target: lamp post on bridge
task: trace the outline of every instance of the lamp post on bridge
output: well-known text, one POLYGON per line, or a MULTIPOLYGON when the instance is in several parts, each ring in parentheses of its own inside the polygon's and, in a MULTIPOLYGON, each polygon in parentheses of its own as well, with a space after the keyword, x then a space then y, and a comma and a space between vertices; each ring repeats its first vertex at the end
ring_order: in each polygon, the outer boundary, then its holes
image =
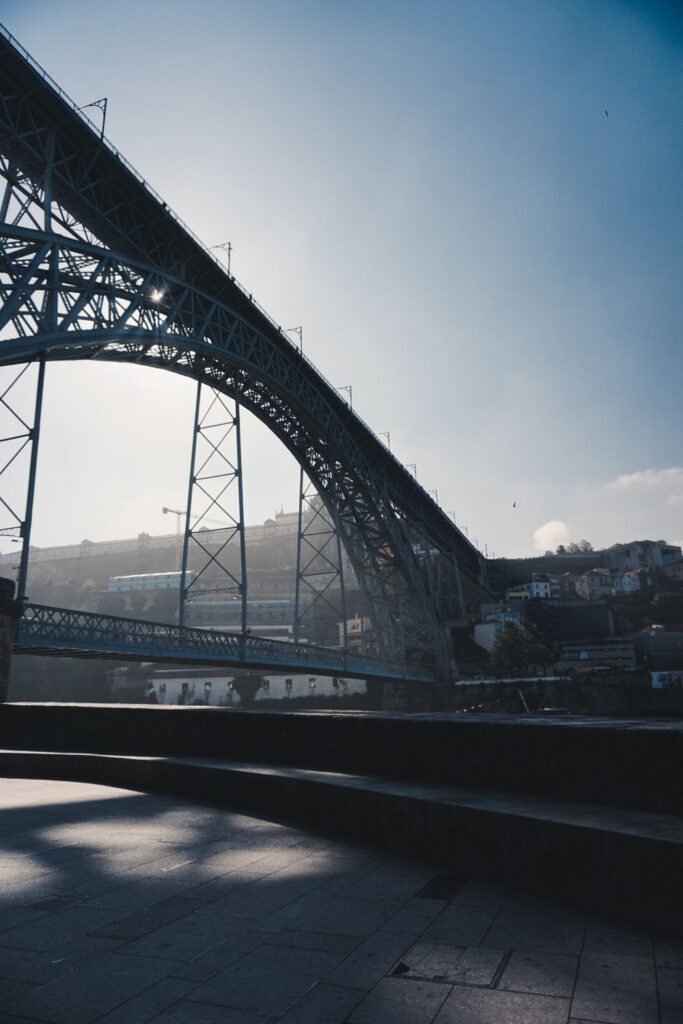
POLYGON ((284 329, 284 334, 297 334, 299 341, 299 350, 301 355, 303 352, 303 328, 300 326, 284 329))
POLYGON ((350 408, 353 409, 352 398, 352 386, 348 385, 349 386, 341 386, 337 387, 337 391, 341 393, 342 392, 348 392, 349 397, 349 401, 348 403, 350 408))
POLYGON ((222 250, 227 253, 227 272, 230 276, 230 268, 231 258, 232 244, 229 242, 225 242, 209 247, 209 251, 222 250))

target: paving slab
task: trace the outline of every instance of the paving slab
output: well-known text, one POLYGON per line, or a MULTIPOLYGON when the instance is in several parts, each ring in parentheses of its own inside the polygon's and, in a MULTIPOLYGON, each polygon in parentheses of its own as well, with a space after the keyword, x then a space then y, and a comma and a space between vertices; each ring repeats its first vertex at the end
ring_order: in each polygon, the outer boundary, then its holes
POLYGON ((388 933, 380 933, 372 936, 360 945, 332 972, 327 980, 332 984, 363 989, 372 989, 385 975, 389 974, 392 968, 412 944, 410 937, 388 933))
POLYGON ((168 977, 153 984, 142 992, 97 1019, 99 1024, 143 1024, 153 1017, 158 1017, 165 1011, 171 1009, 185 996, 197 987, 197 982, 193 980, 168 977))
POLYGON ((575 986, 579 957, 560 954, 515 951, 511 955, 497 987, 503 990, 559 996, 567 998, 571 997, 575 986))
POLYGON ((434 1024, 525 1024, 568 1024, 569 1000, 540 995, 523 994, 505 991, 455 987, 435 1019, 434 1024))
POLYGON ((548 952, 571 955, 580 953, 586 926, 584 921, 580 919, 534 914, 514 914, 501 911, 487 932, 482 944, 496 948, 515 949, 531 952, 548 952))
POLYGON ((389 978, 382 980, 348 1017, 349 1024, 378 1024, 378 1022, 400 1021, 404 1024, 430 1024, 451 991, 450 986, 422 981, 389 978))
POLYGON ((0 1024, 421 1024, 679 1024, 683 1019, 683 943, 669 935, 629 927, 565 904, 457 874, 390 852, 175 798, 86 784, 11 779, 0 784, 0 1024), (52 870, 31 875, 26 886, 17 873, 24 858, 29 867, 63 848, 67 839, 86 856, 59 856, 52 870))
POLYGON ((158 1015, 150 1019, 146 1024, 274 1024, 275 1018, 248 1011, 229 1009, 222 1007, 206 1005, 193 1002, 181 1001, 158 1015))
POLYGON ((30 986, 31 990, 4 1000, 8 1010, 20 1016, 33 1017, 56 1024, 88 1024, 151 986, 171 972, 170 962, 144 958, 128 957, 113 952, 110 956, 86 965, 42 986, 30 986))
MULTIPOLYGON (((463 906, 447 906, 426 930, 423 937, 425 941, 442 942, 454 945, 465 946, 475 946, 480 944, 491 928, 496 918, 496 910, 492 908, 482 908, 463 906)), ((494 941, 490 945, 497 945, 494 941)))
POLYGON ((444 983, 484 986, 491 985, 505 957, 504 951, 473 947, 465 948, 441 944, 423 943, 416 943, 401 959, 400 963, 393 970, 393 975, 399 975, 408 980, 418 979, 444 983))
POLYGON ((662 1024, 679 1024, 683 1019, 683 970, 661 968, 657 971, 662 1024))
POLYGON ((327 976, 340 960, 342 954, 309 950, 304 957, 300 951, 289 948, 263 945, 243 957, 232 966, 195 990, 193 997, 195 1001, 236 1009, 253 1010, 266 1015, 281 1016, 313 986, 327 976))
POLYGON ((657 1024, 659 1016, 654 964, 653 958, 603 952, 585 952, 581 958, 575 992, 572 1003, 572 1014, 580 1019, 596 1020, 608 1024, 657 1024))
POLYGON ((353 1010, 367 996, 365 991, 319 983, 298 1001, 280 1020, 281 1024, 337 1024, 348 1019, 353 1010))
POLYGON ((619 926, 602 922, 590 922, 586 928, 583 950, 593 952, 615 952, 629 955, 652 956, 652 942, 649 936, 636 929, 619 926))

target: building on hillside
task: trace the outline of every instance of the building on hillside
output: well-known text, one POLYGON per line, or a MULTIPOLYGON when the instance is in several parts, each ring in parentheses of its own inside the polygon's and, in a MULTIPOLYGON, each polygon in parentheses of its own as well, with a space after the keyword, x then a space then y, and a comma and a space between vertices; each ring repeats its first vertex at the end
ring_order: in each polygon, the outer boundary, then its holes
POLYGON ((501 605, 496 607, 484 606, 490 608, 482 614, 483 621, 474 626, 474 640, 477 645, 489 652, 495 642, 496 637, 503 629, 506 623, 512 623, 518 626, 522 625, 523 616, 520 609, 518 601, 515 607, 501 605))
MULTIPOLYGON (((30 546, 31 563, 49 562, 114 554, 124 554, 142 551, 167 550, 175 555, 180 535, 173 533, 153 536, 143 531, 137 537, 103 541, 93 541, 85 539, 79 543, 41 548, 30 546)), ((263 523, 245 527, 245 541, 247 546, 262 544, 267 541, 290 537, 295 539, 298 532, 299 523, 298 512, 281 512, 263 523)), ((225 529, 209 528, 201 531, 202 541, 209 546, 222 544, 225 540, 225 529)), ((0 566, 15 565, 17 558, 16 549, 0 555, 0 566)), ((311 509, 305 509, 303 516, 304 524, 314 515, 311 509)))
POLYGON ((636 652, 636 656, 639 664, 651 671, 678 671, 683 670, 683 632, 677 631, 667 631, 661 626, 651 626, 646 629, 633 635, 633 640, 636 652))
MULTIPOLYGON (((115 593, 137 591, 151 591, 165 589, 180 589, 182 572, 177 571, 172 572, 140 574, 125 576, 110 577, 107 584, 107 593, 115 593)), ((195 574, 187 572, 188 582, 195 574)))
POLYGON ((570 671, 578 674, 599 671, 632 671, 636 665, 633 640, 629 638, 601 638, 601 639, 561 642, 561 655, 555 667, 564 672, 570 671))
POLYGON ((594 639, 613 635, 614 631, 612 615, 606 603, 598 600, 588 601, 581 599, 574 595, 573 599, 528 602, 523 606, 528 619, 544 636, 556 642, 594 639))
MULTIPOLYGON (((267 636, 274 639, 291 639, 294 616, 294 601, 287 599, 256 599, 247 601, 247 621, 250 632, 258 636, 267 636)), ((185 625, 190 626, 231 632, 240 631, 242 626, 242 599, 236 598, 232 600, 189 600, 185 606, 185 625)))
POLYGON ((559 584, 556 577, 554 579, 547 574, 538 574, 534 573, 528 582, 509 588, 506 592, 505 601, 513 601, 539 599, 546 600, 559 595, 559 584))
MULTIPOLYGON (((520 624, 531 623, 549 640, 557 642, 599 638, 613 635, 614 631, 612 616, 605 601, 585 601, 574 595, 573 599, 556 599, 546 600, 532 599, 506 604, 487 603, 481 605, 481 624, 487 624, 491 616, 495 617, 498 609, 503 609, 503 613, 518 615, 520 624)), ((489 631, 479 631, 482 637, 489 631)))
POLYGON ((575 581, 576 593, 581 597, 587 600, 598 600, 611 595, 613 586, 612 577, 609 570, 596 568, 589 571, 577 577, 575 581))
POLYGON ((651 671, 650 675, 653 688, 662 689, 679 689, 683 688, 683 671, 651 671))
POLYGON ((628 570, 623 573, 615 573, 613 579, 613 594, 618 595, 622 594, 626 595, 638 592, 652 586, 652 573, 649 567, 636 570, 628 570))
MULTIPOLYGON (((235 673, 228 673, 223 669, 178 667, 173 669, 153 669, 148 676, 145 692, 146 701, 152 703, 182 705, 204 705, 226 707, 240 706, 239 679, 235 673)), ((283 700, 305 697, 339 697, 366 692, 366 681, 307 674, 254 674, 257 680, 260 676, 261 684, 254 695, 254 702, 270 699, 283 700)))
POLYGON ((643 540, 629 543, 616 545, 603 552, 605 565, 613 569, 629 569, 636 570, 647 567, 654 571, 659 572, 664 567, 683 560, 683 552, 680 546, 668 543, 662 540, 657 541, 643 540))
POLYGON ((576 574, 569 572, 565 572, 558 577, 558 586, 560 599, 571 599, 575 598, 577 594, 576 587, 576 574))
POLYGON ((683 582, 683 559, 681 559, 661 566, 660 571, 659 569, 660 574, 672 580, 683 582))
MULTIPOLYGON (((347 634, 347 649, 349 653, 363 654, 375 657, 378 653, 376 634, 371 621, 367 616, 362 618, 357 614, 352 618, 346 620, 347 634)), ((339 646, 344 647, 344 635, 343 622, 338 623, 339 646)))

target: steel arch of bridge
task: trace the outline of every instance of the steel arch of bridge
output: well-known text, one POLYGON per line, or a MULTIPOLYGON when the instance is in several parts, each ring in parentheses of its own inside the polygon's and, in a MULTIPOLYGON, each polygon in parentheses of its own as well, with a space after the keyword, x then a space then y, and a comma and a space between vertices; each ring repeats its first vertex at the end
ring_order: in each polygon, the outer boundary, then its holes
POLYGON ((460 573, 481 582, 484 564, 480 554, 296 347, 210 255, 25 53, 0 32, 0 173, 5 182, 0 209, 0 366, 35 359, 60 360, 91 359, 146 364, 186 375, 234 398, 263 421, 292 453, 335 515, 384 657, 393 659, 406 650, 413 662, 431 662, 443 679, 451 669, 436 576, 450 578, 450 590, 462 597, 460 573), (432 553, 438 553, 440 573, 432 572, 432 553))

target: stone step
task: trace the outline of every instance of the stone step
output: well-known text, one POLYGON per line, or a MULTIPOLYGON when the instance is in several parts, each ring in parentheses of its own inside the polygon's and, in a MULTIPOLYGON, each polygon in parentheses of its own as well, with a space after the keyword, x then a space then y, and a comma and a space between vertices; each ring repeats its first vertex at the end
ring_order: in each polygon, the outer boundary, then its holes
POLYGON ((59 779, 108 784, 143 791, 160 791, 307 825, 352 839, 371 842, 443 865, 450 872, 472 874, 571 902, 583 908, 605 912, 632 922, 683 935, 683 820, 671 814, 525 794, 420 782, 404 782, 382 777, 193 757, 159 757, 70 752, 1 750, 0 776, 59 779))
POLYGON ((150 755, 210 757, 381 777, 522 793, 683 814, 683 721, 530 716, 447 714, 384 714, 361 712, 235 710, 206 707, 38 704, 6 704, 0 708, 0 747, 150 755))

